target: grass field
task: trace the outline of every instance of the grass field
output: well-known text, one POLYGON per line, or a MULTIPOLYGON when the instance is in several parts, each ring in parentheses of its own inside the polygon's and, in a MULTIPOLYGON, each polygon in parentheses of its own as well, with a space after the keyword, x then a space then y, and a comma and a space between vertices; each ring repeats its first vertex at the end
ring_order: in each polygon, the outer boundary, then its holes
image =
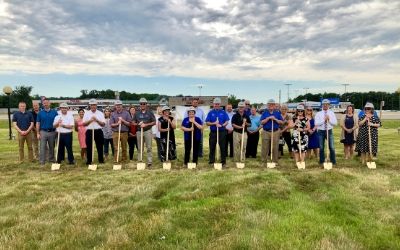
MULTIPOLYGON (((8 141, 7 123, 0 121, 0 249, 249 249, 400 249, 400 136, 397 131, 400 121, 384 121, 384 127, 380 131, 378 170, 369 170, 356 159, 345 161, 339 139, 339 129, 335 131, 338 168, 331 171, 322 170, 315 159, 307 163, 307 170, 301 171, 297 170, 293 161, 286 156, 281 160, 279 169, 269 170, 260 167, 260 159, 252 159, 248 161, 244 170, 235 170, 233 161, 228 161, 229 169, 219 172, 210 168, 203 158, 198 170, 192 171, 179 168, 182 164, 182 133, 177 131, 178 138, 179 160, 173 163, 174 170, 165 173, 156 162, 156 169, 143 171, 134 170, 134 164, 128 165, 121 171, 112 171, 112 161, 100 166, 97 172, 89 172, 79 159, 79 166, 71 168, 64 166, 60 172, 50 172, 50 164, 44 169, 37 164, 18 164, 17 141, 8 141)), ((78 142, 74 140, 76 156, 78 160, 78 142)))

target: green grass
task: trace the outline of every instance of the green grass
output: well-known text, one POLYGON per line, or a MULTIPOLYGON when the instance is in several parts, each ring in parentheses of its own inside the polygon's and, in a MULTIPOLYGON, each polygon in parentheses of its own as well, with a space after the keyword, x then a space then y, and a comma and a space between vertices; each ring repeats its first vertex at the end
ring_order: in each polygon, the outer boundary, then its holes
MULTIPOLYGON (((182 163, 182 135, 177 131, 178 138, 179 160, 173 163, 174 170, 167 172, 163 171, 157 162, 155 170, 138 172, 134 168, 134 164, 126 165, 123 171, 112 171, 112 161, 100 166, 97 172, 89 172, 80 160, 78 167, 70 168, 63 166, 60 172, 51 172, 49 164, 44 170, 36 164, 18 164, 17 141, 8 142, 7 126, 0 122, 0 249, 202 249, 400 249, 400 137, 397 133, 398 121, 385 121, 380 133, 378 169, 371 171, 360 165, 358 159, 343 161, 342 145, 338 142, 339 129, 335 131, 338 168, 328 172, 321 169, 315 159, 307 162, 307 169, 299 172, 291 159, 283 158, 278 169, 272 170, 261 168, 259 159, 249 159, 244 170, 236 170, 232 161, 228 161, 229 169, 221 172, 211 170, 204 158, 196 171, 180 169, 182 163)), ((77 140, 75 140, 75 156, 79 158, 77 140)))

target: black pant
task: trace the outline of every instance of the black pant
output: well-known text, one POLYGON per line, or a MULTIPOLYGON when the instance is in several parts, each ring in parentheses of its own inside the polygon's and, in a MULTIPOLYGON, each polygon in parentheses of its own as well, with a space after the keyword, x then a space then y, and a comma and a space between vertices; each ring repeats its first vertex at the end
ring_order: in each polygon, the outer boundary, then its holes
MULTIPOLYGON (((215 163, 215 153, 217 141, 217 132, 211 131, 210 130, 209 139, 209 146, 210 150, 209 157, 209 164, 211 164, 215 163)), ((226 153, 225 155, 226 149, 225 150, 226 142, 226 131, 219 131, 219 140, 220 152, 221 152, 220 156, 221 160, 220 158, 222 164, 226 164, 226 153)))
POLYGON ((72 136, 72 132, 70 133, 60 133, 60 137, 59 146, 57 157, 57 162, 60 163, 65 160, 65 149, 67 150, 68 158, 68 162, 72 164, 73 162, 74 164, 74 159, 72 147, 72 142, 73 138, 72 136))
MULTIPOLYGON (((288 131, 284 131, 286 132, 283 132, 281 137, 284 139, 286 144, 288 148, 289 153, 292 152, 291 135, 292 134, 288 131)), ((281 154, 282 155, 283 155, 283 151, 284 147, 283 145, 279 145, 279 150, 281 154)))
MULTIPOLYGON (((103 152, 104 137, 103 133, 101 129, 95 129, 94 132, 94 140, 96 145, 96 149, 97 149, 99 163, 104 163, 103 152)), ((92 158, 92 130, 90 129, 89 128, 86 132, 86 136, 87 154, 87 164, 92 164, 93 159, 92 158)))
MULTIPOLYGON (((199 150, 200 140, 194 140, 192 154, 192 162, 197 164, 199 155, 199 150)), ((184 164, 187 165, 190 159, 191 145, 191 137, 189 140, 185 140, 184 143, 185 151, 184 160, 184 164)))
POLYGON ((133 136, 132 137, 128 137, 129 153, 129 159, 132 160, 134 155, 134 148, 138 149, 137 138, 138 137, 133 136))
POLYGON ((260 134, 261 133, 257 132, 255 133, 248 133, 248 136, 246 150, 246 158, 251 158, 249 157, 256 158, 257 154, 257 151, 260 134))
POLYGON ((229 158, 233 158, 234 154, 233 136, 233 132, 229 134, 230 133, 226 132, 226 138, 225 151, 225 155, 231 157, 229 158), (229 155, 228 153, 229 150, 229 155))

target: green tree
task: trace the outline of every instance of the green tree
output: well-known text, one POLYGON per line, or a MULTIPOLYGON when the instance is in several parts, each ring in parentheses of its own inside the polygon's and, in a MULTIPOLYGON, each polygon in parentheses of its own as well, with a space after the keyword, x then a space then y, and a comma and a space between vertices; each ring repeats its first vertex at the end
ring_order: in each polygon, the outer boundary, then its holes
POLYGON ((11 107, 18 107, 18 103, 23 100, 26 104, 28 109, 32 108, 32 101, 31 92, 33 88, 32 86, 26 86, 20 85, 22 86, 17 86, 11 95, 11 107))

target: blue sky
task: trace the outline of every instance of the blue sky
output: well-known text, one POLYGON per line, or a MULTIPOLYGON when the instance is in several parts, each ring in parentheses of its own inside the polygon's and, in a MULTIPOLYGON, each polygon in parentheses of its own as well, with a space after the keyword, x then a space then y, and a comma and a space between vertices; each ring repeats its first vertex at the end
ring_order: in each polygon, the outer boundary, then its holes
POLYGON ((81 89, 110 89, 152 93, 197 95, 199 91, 195 85, 203 83, 202 95, 222 95, 231 94, 260 103, 270 98, 278 99, 278 92, 282 89, 282 102, 288 98, 285 83, 292 83, 290 96, 311 92, 344 92, 343 82, 349 84, 348 91, 369 91, 374 90, 395 91, 400 85, 400 2, 374 0, 356 1, 340 0, 334 1, 312 0, 305 1, 265 0, 134 0, 121 1, 115 0, 72 0, 68 1, 54 0, 31 1, 17 0, 0 0, 0 85, 34 85, 33 93, 49 96, 78 96, 81 89))

